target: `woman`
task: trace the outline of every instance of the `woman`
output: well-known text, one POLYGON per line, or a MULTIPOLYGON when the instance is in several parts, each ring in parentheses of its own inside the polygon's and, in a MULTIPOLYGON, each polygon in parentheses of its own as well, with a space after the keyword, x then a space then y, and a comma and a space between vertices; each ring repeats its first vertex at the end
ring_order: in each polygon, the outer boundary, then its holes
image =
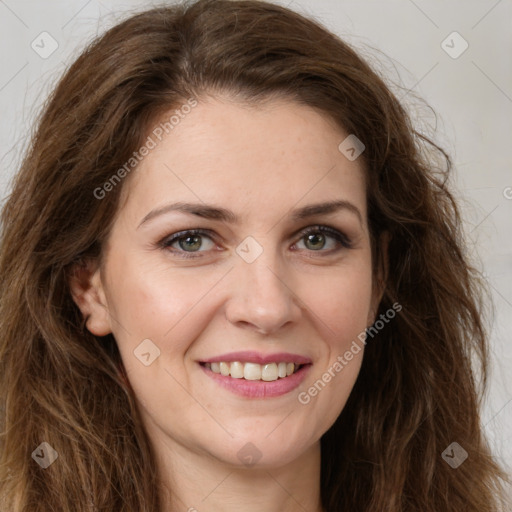
POLYGON ((414 131, 404 110, 383 82, 353 50, 322 27, 285 8, 255 1, 200 1, 189 5, 149 10, 120 23, 88 47, 67 72, 51 96, 3 213, 3 242, 0 256, 2 429, 1 492, 6 510, 203 511, 496 511, 505 506, 501 488, 505 476, 489 452, 480 424, 478 375, 470 360, 476 356, 485 386, 488 346, 482 318, 481 284, 464 257, 457 206, 445 184, 451 161, 441 149, 414 131), (447 162, 442 170, 428 149, 437 151, 447 162))

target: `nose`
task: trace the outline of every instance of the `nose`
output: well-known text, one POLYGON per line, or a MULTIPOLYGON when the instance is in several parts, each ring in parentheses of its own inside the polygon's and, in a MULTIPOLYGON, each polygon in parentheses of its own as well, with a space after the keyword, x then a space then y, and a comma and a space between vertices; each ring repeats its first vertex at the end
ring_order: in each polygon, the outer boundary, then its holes
POLYGON ((263 334, 271 334, 277 332, 288 324, 297 323, 301 315, 300 300, 293 290, 293 283, 288 272, 278 262, 276 257, 272 257, 269 250, 265 250, 256 260, 251 263, 241 260, 237 262, 236 267, 232 273, 233 287, 233 293, 226 306, 226 317, 234 325, 256 331, 263 334))

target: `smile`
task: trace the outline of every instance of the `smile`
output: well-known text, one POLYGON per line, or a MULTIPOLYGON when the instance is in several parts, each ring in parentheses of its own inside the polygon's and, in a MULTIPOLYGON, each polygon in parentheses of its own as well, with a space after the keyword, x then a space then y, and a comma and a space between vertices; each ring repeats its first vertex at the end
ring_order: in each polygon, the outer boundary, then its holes
POLYGON ((306 377, 312 365, 313 364, 276 363, 268 363, 261 365, 254 363, 245 363, 234 361, 223 366, 224 372, 228 369, 231 374, 233 370, 235 375, 242 375, 239 377, 234 377, 230 374, 224 375, 220 372, 220 361, 218 364, 218 374, 211 368, 217 369, 216 363, 200 363, 199 366, 208 377, 221 387, 235 394, 245 398, 256 399, 266 399, 288 394, 297 389, 306 377), (286 377, 279 377, 279 365, 281 364, 281 373, 284 365, 286 365, 286 377), (288 364, 293 365, 293 371, 288 375, 288 364), (273 380, 263 381, 263 374, 267 378, 273 377, 273 380), (247 370, 247 377, 253 377, 253 380, 244 376, 247 370), (277 373, 277 378, 274 378, 277 373))

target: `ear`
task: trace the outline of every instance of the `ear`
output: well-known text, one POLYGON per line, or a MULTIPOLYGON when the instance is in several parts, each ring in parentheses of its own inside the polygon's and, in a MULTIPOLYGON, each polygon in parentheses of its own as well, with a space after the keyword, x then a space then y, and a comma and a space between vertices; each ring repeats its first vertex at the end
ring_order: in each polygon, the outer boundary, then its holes
POLYGON ((68 282, 72 298, 81 311, 86 321, 86 328, 93 334, 99 336, 104 336, 112 332, 107 302, 101 278, 100 266, 97 261, 90 260, 81 260, 73 265, 68 276, 68 282))
POLYGON ((375 322, 378 308, 384 294, 388 277, 389 264, 388 253, 389 242, 391 237, 389 232, 382 232, 377 242, 378 248, 379 260, 376 264, 376 270, 373 281, 373 286, 371 306, 368 318, 368 326, 371 326, 375 322))

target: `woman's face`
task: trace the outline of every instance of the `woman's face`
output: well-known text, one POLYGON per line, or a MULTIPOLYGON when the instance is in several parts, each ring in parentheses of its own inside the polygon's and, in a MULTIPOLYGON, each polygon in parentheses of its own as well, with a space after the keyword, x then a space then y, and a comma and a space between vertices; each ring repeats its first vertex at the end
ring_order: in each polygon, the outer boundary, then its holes
POLYGON ((201 101, 167 135, 151 150, 125 182, 121 205, 104 252, 103 267, 92 275, 93 298, 80 304, 84 313, 89 314, 88 327, 96 335, 113 333, 151 441, 172 450, 205 455, 229 464, 268 467, 289 463, 314 446, 342 411, 360 369, 364 350, 354 351, 354 341, 372 323, 379 298, 372 291, 371 253, 367 219, 365 185, 361 159, 348 160, 337 147, 347 136, 322 114, 292 102, 274 100, 256 109, 223 99, 201 101), (338 200, 339 208, 324 209, 319 206, 338 200), (350 361, 344 355, 353 352, 350 361))

